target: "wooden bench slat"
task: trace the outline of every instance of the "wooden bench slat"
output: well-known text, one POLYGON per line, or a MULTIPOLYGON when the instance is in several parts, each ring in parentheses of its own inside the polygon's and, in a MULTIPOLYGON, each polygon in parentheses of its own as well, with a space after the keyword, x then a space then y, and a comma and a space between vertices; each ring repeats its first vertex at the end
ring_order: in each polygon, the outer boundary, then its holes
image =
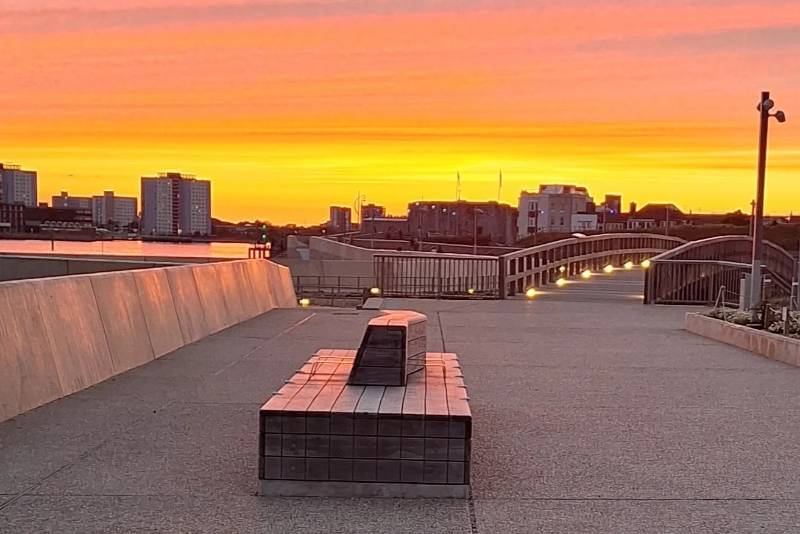
POLYGON ((407 379, 406 392, 403 402, 402 415, 424 415, 425 411, 425 379, 424 370, 410 374, 407 379))
POLYGON ((402 414, 404 397, 406 392, 406 387, 401 387, 390 386, 385 388, 385 391, 379 407, 379 414, 402 414))
POLYGON ((365 386, 365 389, 355 408, 355 413, 362 413, 377 414, 383 396, 385 391, 385 386, 365 386))
POLYGON ((444 376, 444 367, 438 366, 426 366, 425 371, 426 378, 425 401, 425 415, 439 415, 448 416, 449 414, 444 376))

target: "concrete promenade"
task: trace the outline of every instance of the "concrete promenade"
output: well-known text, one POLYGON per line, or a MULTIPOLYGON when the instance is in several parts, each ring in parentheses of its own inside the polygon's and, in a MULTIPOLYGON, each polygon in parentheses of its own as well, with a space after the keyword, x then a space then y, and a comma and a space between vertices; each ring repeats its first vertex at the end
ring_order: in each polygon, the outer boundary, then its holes
POLYGON ((435 500, 257 498, 257 408, 318 348, 356 348, 366 323, 376 312, 335 309, 274 310, 87 389, 0 424, 0 532, 406 532, 410 533, 603 532, 793 532, 800 528, 800 370, 682 331, 685 308, 642 306, 640 273, 617 273, 545 291, 533 301, 386 301, 387 307, 416 309, 429 316, 429 350, 458 352, 469 391, 474 418, 472 500, 435 500))

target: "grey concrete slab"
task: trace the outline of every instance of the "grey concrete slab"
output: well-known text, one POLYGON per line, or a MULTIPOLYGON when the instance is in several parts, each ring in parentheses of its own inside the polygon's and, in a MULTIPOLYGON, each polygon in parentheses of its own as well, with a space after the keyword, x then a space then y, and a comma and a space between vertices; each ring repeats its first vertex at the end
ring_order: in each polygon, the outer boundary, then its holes
POLYGON ((146 398, 133 402, 108 396, 101 399, 86 396, 85 391, 80 394, 73 395, 45 405, 0 423, 0 494, 15 495, 37 485, 45 478, 77 461, 81 456, 101 444, 113 439, 118 432, 123 432, 144 417, 150 416, 162 405, 158 401, 146 398))
MULTIPOLYGON (((413 309, 429 315, 429 351, 457 351, 470 395, 474 419, 471 467, 473 511, 466 501, 257 497, 257 411, 259 404, 319 348, 354 348, 374 312, 317 308, 272 311, 97 385, 0 424, 0 530, 82 532, 163 531, 313 532, 789 532, 798 530, 800 427, 799 370, 682 332, 684 308, 642 306, 636 295, 640 272, 569 285, 562 293, 548 287, 532 301, 448 301, 385 299, 384 308, 413 309)), ((406 465, 425 462, 404 460, 401 443, 401 478, 424 480, 425 470, 406 465)))
POLYGON ((475 499, 477 532, 499 532, 511 534, 526 534, 534 532, 583 534, 588 533, 643 534, 688 533, 720 534, 757 532, 770 533, 797 532, 800 528, 800 505, 796 501, 750 500, 700 500, 682 499, 649 501, 645 500, 603 500, 583 499, 561 500, 521 499, 503 499, 493 500, 475 499))
POLYGON ((436 533, 449 534, 469 534, 465 501, 450 499, 368 499, 259 497, 254 495, 227 496, 224 500, 212 497, 155 495, 143 496, 85 496, 57 497, 36 495, 24 497, 11 508, 0 509, 0 529, 22 534, 46 531, 66 533, 193 532, 220 532, 280 534, 293 533, 334 533, 373 534, 378 531, 402 534, 436 533))
POLYGON ((474 404, 474 412, 490 419, 491 425, 477 417, 473 426, 472 473, 473 492, 476 498, 618 499, 800 499, 799 468, 790 460, 800 454, 800 445, 792 441, 800 420, 792 410, 770 413, 755 409, 735 408, 712 410, 705 407, 680 409, 616 408, 603 409, 584 407, 577 409, 552 407, 514 410, 474 404))

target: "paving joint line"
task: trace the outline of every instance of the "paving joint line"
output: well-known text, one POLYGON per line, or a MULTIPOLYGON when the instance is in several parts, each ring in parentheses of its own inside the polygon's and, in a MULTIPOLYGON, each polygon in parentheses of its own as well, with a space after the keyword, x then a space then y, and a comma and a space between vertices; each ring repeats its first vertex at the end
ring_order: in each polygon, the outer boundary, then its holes
POLYGON ((479 534, 477 518, 474 501, 473 494, 471 487, 468 489, 467 500, 467 509, 469 518, 471 534, 479 534))
POLYGON ((677 497, 650 498, 644 497, 640 498, 636 497, 587 497, 583 498, 579 497, 566 497, 562 498, 556 497, 485 497, 487 498, 476 497, 480 501, 526 501, 557 502, 785 502, 789 503, 794 502, 800 502, 800 499, 795 498, 791 499, 777 498, 739 497, 689 497, 685 498, 677 497))
POLYGON ((305 323, 317 315, 316 311, 311 313, 311 314, 294 323, 294 324, 283 330, 275 335, 268 338, 256 338, 264 341, 259 344, 239 358, 229 363, 210 375, 210 377, 217 376, 232 367, 240 363, 262 348, 271 341, 291 332, 291 331, 305 323))

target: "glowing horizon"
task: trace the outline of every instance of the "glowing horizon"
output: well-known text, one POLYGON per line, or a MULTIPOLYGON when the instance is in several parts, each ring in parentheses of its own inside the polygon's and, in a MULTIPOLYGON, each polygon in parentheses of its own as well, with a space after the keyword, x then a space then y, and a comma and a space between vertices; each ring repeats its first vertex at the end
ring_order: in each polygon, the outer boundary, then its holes
POLYGON ((519 191, 537 189, 540 182, 585 185, 598 203, 606 193, 622 193, 624 203, 673 202, 687 212, 748 210, 755 187, 758 94, 767 88, 788 117, 786 124, 771 123, 766 208, 769 213, 800 211, 800 131, 794 119, 800 120, 800 13, 790 1, 596 1, 589 10, 576 0, 553 2, 422 0, 418 1, 290 0, 119 0, 110 6, 99 0, 39 0, 35 9, 22 0, 0 1, 0 45, 8 72, 1 95, 0 159, 39 171, 40 202, 65 189, 74 195, 100 194, 104 189, 139 197, 139 177, 173 169, 212 180, 212 216, 228 220, 262 219, 277 223, 315 224, 327 219, 329 205, 352 205, 358 193, 402 216, 410 200, 455 198, 455 172, 461 175, 462 199, 497 199, 498 172, 504 173, 501 200, 516 206, 519 191))

